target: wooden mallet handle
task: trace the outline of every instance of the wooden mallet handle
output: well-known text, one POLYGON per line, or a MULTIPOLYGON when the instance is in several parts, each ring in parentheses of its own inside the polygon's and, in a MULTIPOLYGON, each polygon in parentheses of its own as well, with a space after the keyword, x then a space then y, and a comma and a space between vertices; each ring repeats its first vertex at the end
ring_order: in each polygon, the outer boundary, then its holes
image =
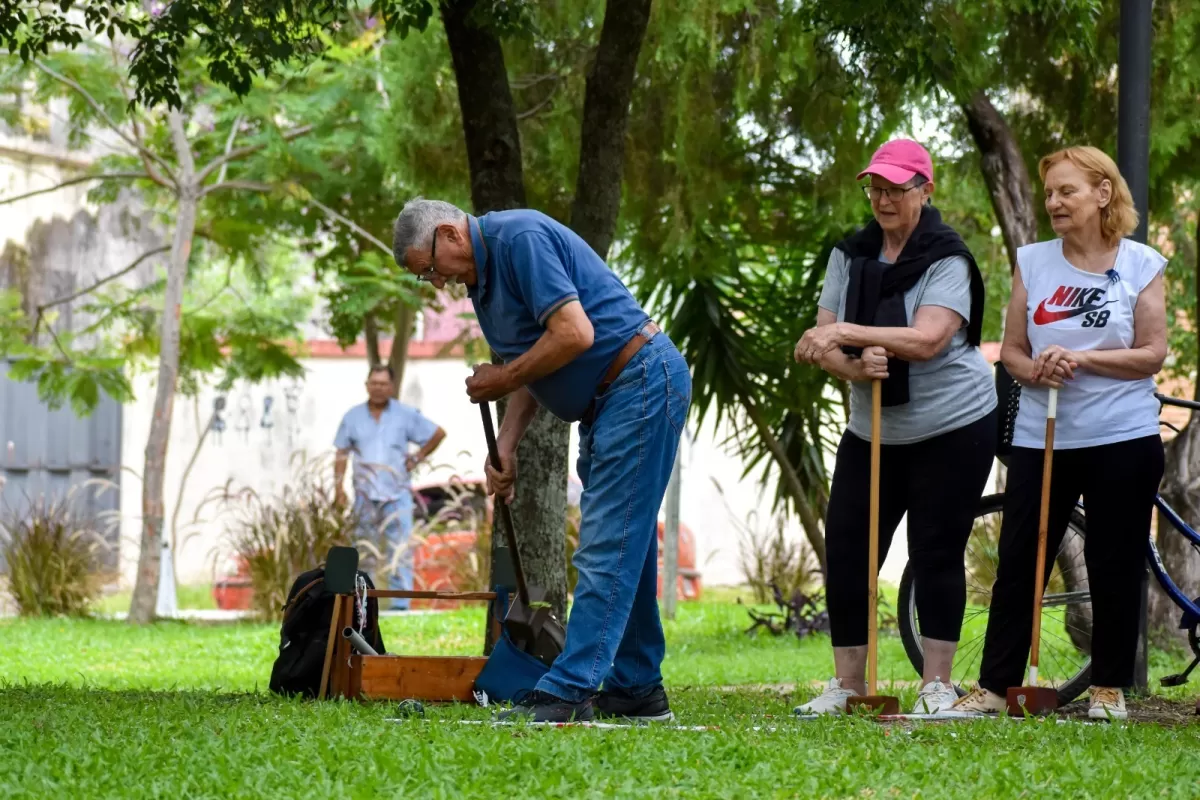
POLYGON ((876 696, 878 659, 877 648, 877 604, 878 590, 877 581, 879 550, 879 506, 881 453, 880 448, 881 404, 882 381, 874 378, 872 385, 871 456, 869 497, 869 553, 868 576, 868 654, 867 695, 876 696))
POLYGON ((1045 429, 1045 446, 1037 547, 1036 568, 1034 586, 1033 620, 1029 677, 1029 686, 1037 685, 1040 644, 1042 603, 1044 591, 1044 575, 1048 536, 1048 527, 1054 440, 1058 389, 1051 387, 1049 391, 1045 429))

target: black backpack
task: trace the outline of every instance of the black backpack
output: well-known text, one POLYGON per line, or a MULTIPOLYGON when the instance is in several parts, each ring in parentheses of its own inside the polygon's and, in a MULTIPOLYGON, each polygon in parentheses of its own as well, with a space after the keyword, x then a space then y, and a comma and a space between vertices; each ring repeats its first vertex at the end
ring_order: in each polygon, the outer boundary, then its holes
MULTIPOLYGON (((324 568, 320 567, 300 574, 289 591, 282 622, 279 652, 272 669, 269 685, 270 691, 279 694, 300 694, 311 699, 318 696, 335 596, 326 590, 324 580, 324 568)), ((365 640, 381 655, 386 653, 378 626, 378 599, 368 597, 365 625, 361 632, 365 640)), ((361 622, 357 600, 354 604, 354 626, 357 630, 361 622)), ((366 572, 358 571, 359 578, 364 579, 370 589, 376 588, 366 572)))

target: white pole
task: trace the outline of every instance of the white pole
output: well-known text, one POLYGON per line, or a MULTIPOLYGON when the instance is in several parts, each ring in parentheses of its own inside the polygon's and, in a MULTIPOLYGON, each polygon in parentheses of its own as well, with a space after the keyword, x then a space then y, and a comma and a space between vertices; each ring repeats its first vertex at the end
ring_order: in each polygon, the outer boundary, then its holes
POLYGON ((678 551, 681 492, 681 445, 677 450, 667 489, 665 501, 665 519, 662 590, 663 612, 666 619, 674 619, 677 597, 678 551))
POLYGON ((175 578, 173 568, 173 555, 170 549, 169 536, 163 536, 159 579, 155 615, 162 618, 175 618, 178 613, 175 578))

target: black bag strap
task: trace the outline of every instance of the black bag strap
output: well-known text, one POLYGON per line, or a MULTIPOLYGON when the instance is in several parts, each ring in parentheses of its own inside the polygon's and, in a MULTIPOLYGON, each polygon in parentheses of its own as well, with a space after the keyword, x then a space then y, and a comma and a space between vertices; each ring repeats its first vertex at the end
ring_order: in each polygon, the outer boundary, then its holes
POLYGON ((324 582, 324 577, 318 577, 301 588, 285 607, 282 624, 286 626, 301 601, 316 585, 324 582))

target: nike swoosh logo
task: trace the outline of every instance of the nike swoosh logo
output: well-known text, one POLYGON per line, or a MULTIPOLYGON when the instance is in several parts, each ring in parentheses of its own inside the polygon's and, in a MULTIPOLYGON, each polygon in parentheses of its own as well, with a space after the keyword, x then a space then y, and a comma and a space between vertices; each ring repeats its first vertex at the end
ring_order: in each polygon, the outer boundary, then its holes
POLYGON ((1033 317, 1034 324, 1043 325, 1071 318, 1092 311, 1100 310, 1105 306, 1117 301, 1111 300, 1099 304, 1089 305, 1060 311, 1050 311, 1045 308, 1046 303, 1044 299, 1035 311, 1033 317))

